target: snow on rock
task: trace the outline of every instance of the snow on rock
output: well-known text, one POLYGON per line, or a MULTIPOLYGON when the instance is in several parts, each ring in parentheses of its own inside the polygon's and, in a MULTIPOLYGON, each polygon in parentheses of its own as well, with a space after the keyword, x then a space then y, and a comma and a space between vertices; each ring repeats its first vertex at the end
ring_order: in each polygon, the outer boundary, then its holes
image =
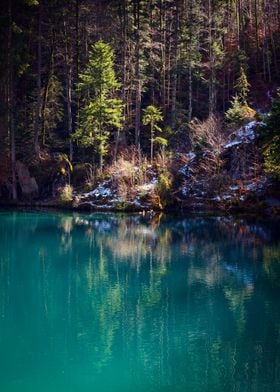
POLYGON ((127 199, 119 195, 117 189, 112 180, 107 180, 102 182, 91 191, 86 193, 75 194, 75 207, 88 208, 94 210, 111 211, 118 210, 149 211, 153 206, 147 199, 146 202, 142 201, 143 196, 148 195, 154 190, 158 182, 155 173, 151 173, 151 180, 138 187, 135 189, 136 193, 132 199, 127 199))
POLYGON ((254 193, 258 195, 261 195, 265 190, 267 186, 269 181, 267 177, 263 176, 255 180, 250 182, 245 185, 244 187, 247 192, 254 193))
POLYGON ((247 124, 231 135, 231 142, 230 142, 224 146, 225 150, 241 144, 247 144, 251 143, 255 140, 256 136, 255 129, 257 125, 260 125, 260 123, 254 120, 247 124))
POLYGON ((229 186, 227 192, 220 194, 210 199, 219 203, 229 201, 233 201, 233 202, 237 200, 244 201, 251 195, 262 196, 265 192, 269 182, 268 178, 264 176, 260 176, 259 178, 253 179, 242 186, 234 185, 229 186))
POLYGON ((192 162, 196 157, 196 154, 194 152, 191 151, 185 155, 189 158, 189 162, 188 163, 192 162))
POLYGON ((111 188, 111 184, 112 184, 111 180, 107 180, 98 185, 95 189, 87 193, 85 193, 81 195, 80 196, 81 199, 92 198, 99 198, 103 197, 106 198, 111 197, 113 196, 113 192, 111 188))
POLYGON ((210 199, 213 201, 221 202, 224 201, 228 201, 232 199, 233 197, 233 195, 228 193, 221 195, 219 197, 219 195, 210 199))

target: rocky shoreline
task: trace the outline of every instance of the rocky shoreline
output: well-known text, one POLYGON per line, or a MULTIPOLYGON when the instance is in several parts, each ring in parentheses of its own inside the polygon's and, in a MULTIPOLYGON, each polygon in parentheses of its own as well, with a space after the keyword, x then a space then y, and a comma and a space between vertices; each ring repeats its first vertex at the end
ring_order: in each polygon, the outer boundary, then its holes
POLYGON ((208 213, 212 214, 231 213, 246 213, 279 215, 280 207, 280 199, 279 184, 265 173, 262 156, 258 144, 259 130, 263 124, 259 121, 254 120, 242 126, 218 143, 215 141, 215 149, 210 147, 175 154, 169 162, 166 156, 162 156, 162 161, 153 164, 136 161, 132 162, 121 158, 104 178, 99 180, 91 186, 75 186, 75 166, 72 176, 74 180, 74 186, 68 185, 72 168, 67 158, 59 155, 45 158, 40 173, 37 167, 29 169, 22 162, 17 162, 18 183, 21 190, 21 199, 15 203, 4 197, 0 198, 0 206, 11 207, 25 207, 66 209, 76 211, 132 212, 143 213, 154 211, 183 211, 193 213, 208 213), (66 189, 68 193, 63 199, 60 193, 66 189))

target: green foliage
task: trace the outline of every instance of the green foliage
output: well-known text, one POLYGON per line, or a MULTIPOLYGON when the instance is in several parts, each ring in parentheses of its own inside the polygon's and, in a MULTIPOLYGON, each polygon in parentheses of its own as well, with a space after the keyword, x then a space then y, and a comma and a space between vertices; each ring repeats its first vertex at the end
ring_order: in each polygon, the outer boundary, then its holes
POLYGON ((114 54, 112 49, 110 45, 100 40, 96 44, 92 45, 91 49, 89 53, 89 60, 87 65, 84 71, 79 76, 80 79, 79 88, 82 92, 88 93, 90 97, 96 98, 101 96, 105 96, 112 91, 118 89, 120 85, 115 76, 114 65, 114 54))
POLYGON ((250 87, 250 85, 249 83, 245 72, 243 66, 241 66, 240 71, 240 75, 237 80, 235 87, 237 94, 242 105, 247 105, 247 99, 250 87))
MULTIPOLYGON (((152 105, 151 105, 144 109, 143 112, 143 117, 142 121, 144 125, 150 125, 150 133, 151 149, 150 156, 152 161, 153 157, 153 144, 155 140, 154 138, 155 132, 156 131, 162 132, 162 130, 159 126, 158 123, 162 121, 163 121, 163 117, 162 113, 159 109, 152 105)), ((160 141, 158 138, 157 142, 164 142, 161 144, 167 143, 164 138, 160 138, 160 141)))
POLYGON ((160 198, 160 202, 162 206, 166 206, 167 203, 170 195, 170 191, 172 186, 172 182, 170 176, 169 169, 165 167, 160 170, 158 177, 158 182, 156 187, 156 191, 160 198))
POLYGON ((151 105, 144 109, 143 112, 143 123, 144 125, 153 124, 154 129, 161 131, 161 127, 160 129, 157 125, 157 123, 163 120, 162 112, 159 109, 152 105, 151 105))
POLYGON ((265 125, 263 128, 262 142, 264 159, 265 159, 265 168, 267 172, 280 181, 280 90, 278 90, 278 96, 274 101, 272 106, 271 111, 265 121, 265 125))
MULTIPOLYGON (((64 111, 62 100, 63 91, 61 83, 55 75, 51 75, 47 88, 44 106, 42 112, 43 139, 43 144, 45 144, 47 141, 53 145, 59 144, 59 139, 56 133, 57 128, 59 124, 63 121, 64 111)), ((44 102, 44 89, 41 94, 43 95, 42 99, 44 102)))
POLYGON ((265 160, 265 168, 266 172, 272 175, 275 179, 280 180, 280 135, 277 135, 272 138, 269 142, 264 145, 263 153, 265 160))
POLYGON ((154 142, 162 146, 162 147, 166 147, 168 143, 167 139, 166 139, 162 137, 156 137, 154 140, 154 142))
POLYGON ((246 104, 242 103, 239 98, 238 96, 234 96, 234 97, 231 103, 231 107, 228 110, 225 115, 227 121, 229 125, 234 126, 240 126, 247 122, 248 121, 254 118, 256 114, 257 113, 246 104))
POLYGON ((103 95, 101 97, 91 101, 90 103, 81 110, 80 126, 73 137, 76 140, 84 147, 88 147, 93 146, 99 155, 106 155, 108 148, 108 142, 111 127, 121 128, 122 124, 122 110, 123 106, 121 100, 117 99, 107 99, 103 95))
POLYGON ((239 96, 234 96, 232 103, 231 101, 231 106, 226 113, 226 118, 229 123, 233 125, 238 125, 242 124, 244 120, 242 110, 243 105, 241 103, 238 97, 239 96))
POLYGON ((114 55, 110 46, 102 41, 98 41, 92 48, 89 55, 89 61, 85 70, 80 76, 81 81, 79 87, 84 96, 85 106, 81 109, 79 126, 72 138, 77 141, 83 147, 93 147, 94 151, 98 154, 100 161, 100 169, 102 169, 103 163, 103 158, 108 152, 108 143, 111 130, 115 128, 120 129, 122 126, 123 116, 122 118, 123 107, 122 100, 115 98, 111 98, 112 94, 120 85, 115 76, 113 65, 114 55))
POLYGON ((231 106, 226 113, 226 118, 229 124, 233 126, 240 126, 245 123, 251 119, 255 117, 256 113, 248 106, 247 99, 249 91, 250 85, 247 78, 243 65, 240 68, 240 75, 238 78, 235 86, 236 94, 233 98, 232 103, 231 101, 231 106))
POLYGON ((265 126, 263 130, 264 131, 263 136, 266 137, 276 136, 280 134, 280 88, 277 93, 277 97, 274 100, 272 105, 271 110, 265 121, 265 126))

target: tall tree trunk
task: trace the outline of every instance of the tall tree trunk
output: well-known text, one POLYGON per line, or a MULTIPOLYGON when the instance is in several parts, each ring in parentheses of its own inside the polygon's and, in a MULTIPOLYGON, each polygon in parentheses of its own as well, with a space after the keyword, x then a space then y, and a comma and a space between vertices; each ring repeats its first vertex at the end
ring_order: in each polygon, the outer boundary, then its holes
POLYGON ((189 61, 188 74, 188 121, 189 123, 192 119, 192 115, 193 107, 192 109, 193 100, 193 96, 192 79, 192 67, 191 60, 189 61))
POLYGON ((135 108, 135 143, 138 150, 140 151, 140 130, 141 112, 142 90, 142 85, 140 69, 140 3, 136 0, 134 3, 134 24, 136 27, 136 81, 136 85, 135 108))
MULTIPOLYGON (((76 81, 80 80, 79 79, 80 56, 79 29, 79 19, 80 11, 79 0, 76 0, 75 9, 75 20, 76 40, 76 81)), ((80 99, 79 92, 77 93, 76 102, 76 125, 78 128, 79 124, 79 117, 80 103, 80 99)))
POLYGON ((67 123, 68 127, 69 147, 69 158, 71 162, 73 159, 73 148, 72 135, 73 131, 72 112, 72 66, 71 64, 67 64, 67 75, 66 84, 67 96, 66 94, 67 102, 67 123))
POLYGON ((69 46, 68 36, 69 38, 69 32, 67 28, 66 21, 64 21, 65 44, 65 61, 66 83, 66 93, 67 115, 67 128, 69 140, 69 157, 71 162, 73 158, 73 147, 72 138, 71 140, 73 130, 72 107, 72 56, 70 52, 71 52, 71 43, 69 46))
POLYGON ((153 160, 153 155, 154 139, 154 125, 152 121, 150 131, 151 137, 150 152, 150 157, 152 163, 153 160))
POLYGON ((178 62, 178 40, 179 18, 179 13, 177 1, 176 0, 175 21, 175 25, 174 30, 175 28, 174 36, 175 34, 174 41, 174 53, 173 62, 172 83, 172 87, 171 108, 171 129, 175 129, 176 124, 177 120, 177 112, 176 108, 177 94, 177 84, 178 62))
POLYGON ((53 36, 48 66, 47 77, 46 85, 44 91, 42 103, 41 115, 42 129, 42 141, 43 145, 45 145, 46 139, 45 118, 45 113, 47 100, 48 96, 49 88, 50 81, 53 70, 53 58, 54 42, 54 38, 53 36))
POLYGON ((15 134, 14 111, 14 74, 13 76, 14 70, 13 57, 12 26, 12 0, 9 0, 8 7, 8 16, 9 20, 8 35, 8 81, 9 79, 8 86, 8 109, 9 125, 10 147, 11 164, 12 180, 12 198, 15 202, 17 199, 17 194, 16 171, 16 155, 15 134))
POLYGON ((193 74, 192 65, 192 60, 193 40, 193 0, 190 0, 189 8, 189 19, 188 17, 189 25, 189 35, 188 56, 188 121, 189 123, 192 119, 192 115, 193 107, 192 108, 193 100, 193 91, 192 72, 193 74))
POLYGON ((213 19, 212 0, 208 0, 208 23, 209 23, 208 27, 209 31, 208 30, 209 50, 210 75, 209 86, 209 115, 213 114, 216 108, 216 81, 215 62, 213 50, 212 46, 213 44, 213 34, 212 30, 213 26, 213 19))
POLYGON ((40 149, 39 140, 39 135, 41 123, 41 74, 42 52, 42 1, 44 0, 40 0, 39 5, 39 12, 38 27, 37 50, 37 92, 36 113, 35 118, 34 141, 34 146, 35 154, 36 158, 39 158, 40 149))
POLYGON ((141 110, 142 90, 142 84, 140 79, 138 77, 137 84, 136 97, 135 116, 135 142, 137 149, 141 150, 140 149, 140 134, 141 114, 141 110))
POLYGON ((160 0, 160 24, 161 46, 161 61, 162 65, 161 76, 161 97, 164 120, 166 117, 166 13, 165 8, 163 2, 163 0, 160 0))

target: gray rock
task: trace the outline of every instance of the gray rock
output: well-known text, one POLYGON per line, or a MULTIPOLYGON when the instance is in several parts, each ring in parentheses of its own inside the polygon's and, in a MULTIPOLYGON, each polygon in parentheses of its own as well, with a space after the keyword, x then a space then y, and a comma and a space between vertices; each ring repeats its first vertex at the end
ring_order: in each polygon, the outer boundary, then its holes
POLYGON ((31 177, 30 174, 28 167, 23 163, 17 160, 16 165, 16 170, 18 178, 19 185, 20 185, 23 197, 29 199, 33 199, 37 197, 38 197, 39 191, 38 185, 34 177, 31 177))

